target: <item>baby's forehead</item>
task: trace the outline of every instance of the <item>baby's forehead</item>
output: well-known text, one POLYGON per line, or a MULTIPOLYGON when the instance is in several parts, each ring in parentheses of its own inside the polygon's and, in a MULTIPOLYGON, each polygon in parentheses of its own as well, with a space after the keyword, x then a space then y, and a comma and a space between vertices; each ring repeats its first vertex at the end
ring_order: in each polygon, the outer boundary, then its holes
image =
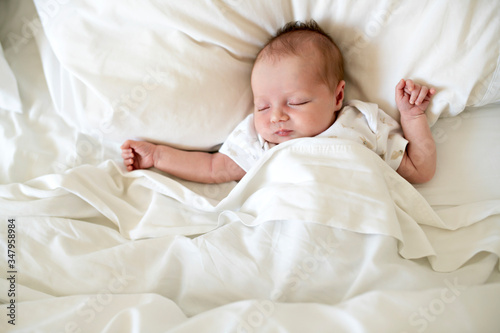
POLYGON ((253 67, 251 78, 252 89, 257 90, 262 89, 266 90, 272 87, 286 85, 288 90, 298 91, 310 88, 310 84, 325 83, 321 74, 323 68, 322 63, 315 58, 305 58, 301 55, 287 54, 282 54, 278 57, 262 57, 253 67), (302 84, 307 81, 307 88, 302 84))
POLYGON ((294 65, 301 67, 307 65, 307 67, 314 66, 320 68, 323 64, 323 58, 320 52, 316 52, 311 49, 306 52, 297 53, 299 54, 288 52, 276 52, 267 54, 260 57, 256 59, 253 69, 254 70, 261 65, 269 65, 274 67, 279 66, 285 63, 290 63, 286 60, 294 60, 294 65))

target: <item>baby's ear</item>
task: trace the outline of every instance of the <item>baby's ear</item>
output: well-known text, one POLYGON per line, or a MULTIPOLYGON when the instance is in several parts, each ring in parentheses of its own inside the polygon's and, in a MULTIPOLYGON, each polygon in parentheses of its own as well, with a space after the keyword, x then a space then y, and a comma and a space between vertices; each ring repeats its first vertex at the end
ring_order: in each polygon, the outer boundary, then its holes
POLYGON ((340 110, 341 107, 342 109, 343 98, 344 100, 344 95, 345 81, 343 80, 341 80, 338 84, 335 91, 335 106, 336 110, 340 110))

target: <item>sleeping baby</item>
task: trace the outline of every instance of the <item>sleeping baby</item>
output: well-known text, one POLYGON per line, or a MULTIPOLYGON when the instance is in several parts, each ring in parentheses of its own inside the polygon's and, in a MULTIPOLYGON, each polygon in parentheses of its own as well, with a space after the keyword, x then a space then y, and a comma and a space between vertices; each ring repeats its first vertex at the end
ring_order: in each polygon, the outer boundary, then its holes
POLYGON ((375 152, 403 177, 413 183, 426 182, 433 177, 436 166, 436 148, 425 113, 435 90, 403 79, 396 86, 396 103, 401 116, 401 125, 373 104, 354 100, 343 106, 345 82, 343 78, 343 62, 341 53, 331 37, 320 28, 314 20, 305 23, 297 22, 288 23, 268 42, 258 54, 251 75, 251 84, 254 100, 254 112, 242 121, 229 136, 217 153, 185 151, 163 145, 157 145, 148 142, 128 140, 122 146, 122 157, 128 171, 153 167, 183 179, 206 183, 218 183, 241 179, 266 151, 279 144, 292 139, 306 137, 325 137, 349 139, 359 142, 375 152))

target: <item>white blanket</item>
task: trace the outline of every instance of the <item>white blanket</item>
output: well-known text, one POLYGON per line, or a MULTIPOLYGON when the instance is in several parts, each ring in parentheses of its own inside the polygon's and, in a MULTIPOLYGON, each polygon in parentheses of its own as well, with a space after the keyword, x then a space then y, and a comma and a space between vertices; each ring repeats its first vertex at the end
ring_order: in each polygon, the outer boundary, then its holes
MULTIPOLYGON (((339 140, 314 138, 290 141, 270 150, 256 167, 243 178, 222 201, 208 199, 214 186, 208 185, 196 193, 174 180, 152 171, 126 172, 112 161, 98 166, 81 166, 61 175, 46 175, 25 183, 0 186, 0 208, 4 224, 9 218, 15 220, 17 246, 16 327, 0 320, 1 331, 80 332, 205 332, 305 331, 442 332, 452 320, 456 328, 492 331, 500 326, 497 310, 500 306, 499 241, 499 221, 484 221, 453 231, 442 221, 413 187, 401 178, 375 154, 357 143, 339 140)), ((1 228, 0 235, 1 250, 7 252, 7 228, 1 228)), ((1 278, 1 289, 7 290, 11 281, 1 278)))

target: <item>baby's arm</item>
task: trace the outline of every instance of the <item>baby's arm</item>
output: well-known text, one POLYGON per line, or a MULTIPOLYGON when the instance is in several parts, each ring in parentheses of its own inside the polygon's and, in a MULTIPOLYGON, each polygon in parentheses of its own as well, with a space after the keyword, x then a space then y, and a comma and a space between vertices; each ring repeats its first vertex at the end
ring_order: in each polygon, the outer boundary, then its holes
POLYGON ((425 112, 430 102, 431 97, 436 93, 435 89, 419 85, 410 80, 406 80, 402 79, 396 86, 396 103, 401 115, 401 124, 405 138, 409 141, 402 161, 397 172, 411 183, 423 183, 429 181, 434 175, 436 168, 436 149, 434 140, 428 124, 425 112))
POLYGON ((122 146, 122 157, 125 165, 128 171, 153 167, 177 177, 192 181, 203 183, 221 183, 235 180, 239 180, 245 175, 245 171, 226 155, 219 153, 213 153, 185 151, 162 145, 156 145, 149 142, 128 140, 122 146))

